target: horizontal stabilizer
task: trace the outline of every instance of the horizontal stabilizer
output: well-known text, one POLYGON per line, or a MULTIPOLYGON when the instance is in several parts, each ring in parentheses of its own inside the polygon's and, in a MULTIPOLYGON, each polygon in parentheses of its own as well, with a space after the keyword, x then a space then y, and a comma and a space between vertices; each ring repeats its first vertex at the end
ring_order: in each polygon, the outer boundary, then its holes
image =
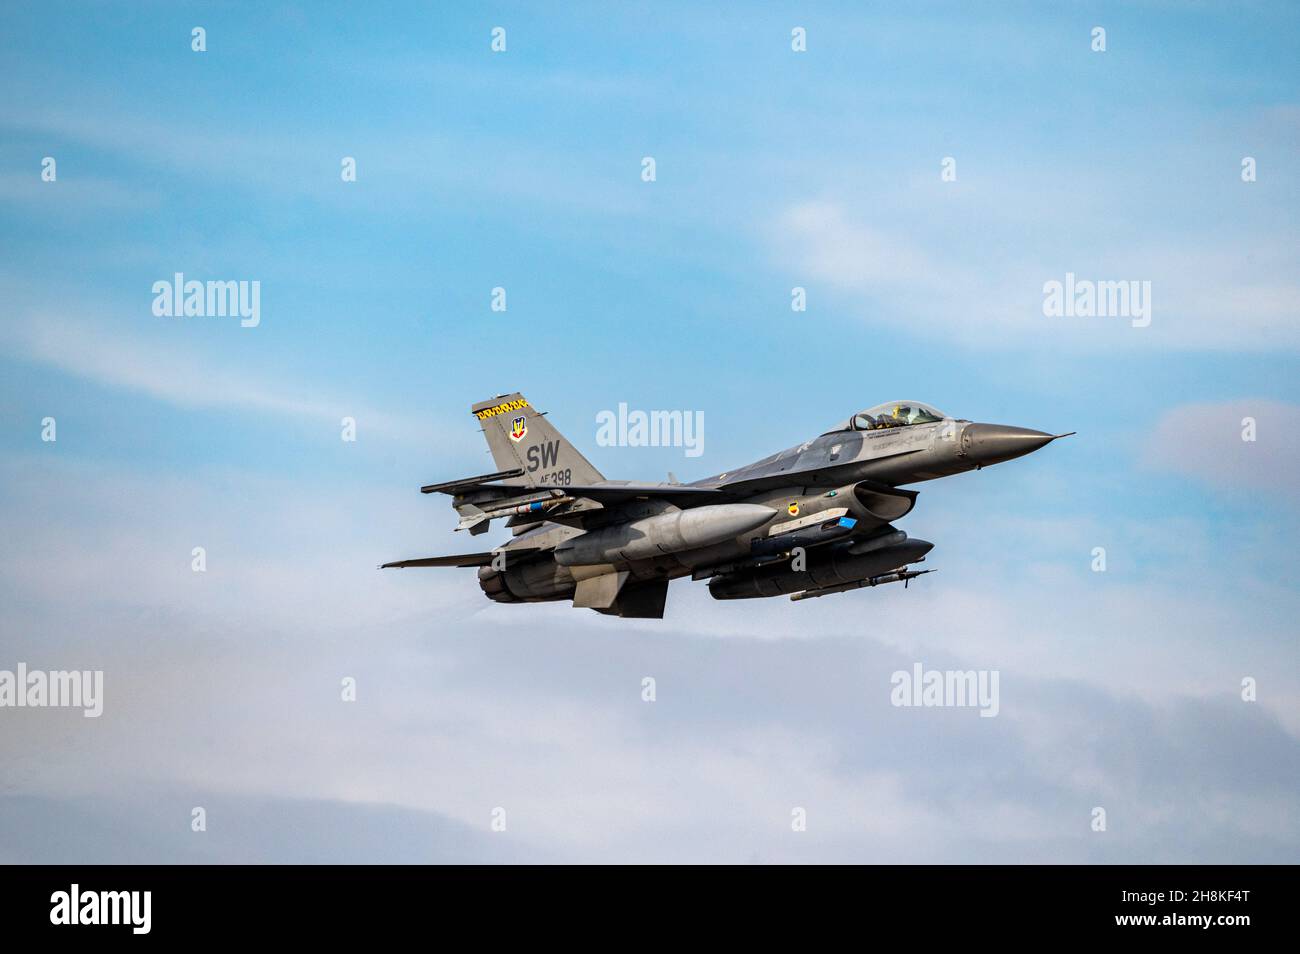
POLYGON ((477 567, 490 565, 498 553, 503 553, 512 560, 539 552, 542 548, 532 547, 503 550, 413 559, 382 564, 380 568, 447 567, 477 567))
POLYGON ((516 468, 478 476, 454 480, 441 483, 427 485, 420 487, 421 493, 427 494, 437 492, 455 494, 462 490, 472 488, 491 481, 514 478, 523 475, 524 471, 520 468, 516 468))

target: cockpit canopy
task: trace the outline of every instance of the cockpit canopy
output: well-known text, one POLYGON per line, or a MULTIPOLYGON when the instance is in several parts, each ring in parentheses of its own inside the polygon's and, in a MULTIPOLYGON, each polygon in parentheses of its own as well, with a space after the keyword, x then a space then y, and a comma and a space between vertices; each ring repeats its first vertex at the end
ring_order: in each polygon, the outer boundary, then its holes
POLYGON ((947 418, 944 413, 928 405, 914 401, 896 401, 879 405, 856 414, 836 430, 851 430, 866 431, 937 422, 947 418))

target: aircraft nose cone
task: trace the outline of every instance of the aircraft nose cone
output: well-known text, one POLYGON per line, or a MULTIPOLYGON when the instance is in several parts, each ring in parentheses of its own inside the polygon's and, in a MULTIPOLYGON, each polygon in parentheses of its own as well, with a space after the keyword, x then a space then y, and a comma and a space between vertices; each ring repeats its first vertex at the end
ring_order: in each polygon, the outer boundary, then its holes
POLYGON ((1037 450, 1053 440, 1054 435, 1031 429, 995 424, 973 423, 966 426, 962 436, 962 448, 965 456, 979 466, 1009 461, 1037 450))

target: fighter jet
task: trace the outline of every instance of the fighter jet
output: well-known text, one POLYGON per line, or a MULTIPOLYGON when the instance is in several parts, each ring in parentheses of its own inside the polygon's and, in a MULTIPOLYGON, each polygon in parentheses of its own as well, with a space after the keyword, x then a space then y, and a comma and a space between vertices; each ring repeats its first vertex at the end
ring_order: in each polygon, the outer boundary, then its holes
POLYGON ((481 426, 498 471, 421 487, 422 494, 447 494, 460 519, 457 528, 478 536, 498 519, 512 531, 512 540, 491 551, 397 561, 380 568, 475 567, 483 593, 498 603, 520 603, 571 600, 573 605, 624 618, 663 618, 669 581, 683 576, 707 581, 712 597, 723 600, 789 595, 795 601, 913 579, 931 570, 914 570, 934 546, 893 526, 913 509, 919 492, 908 486, 1012 460, 1069 435, 956 419, 917 401, 892 401, 860 412, 808 441, 744 466, 690 483, 641 483, 607 479, 518 392, 475 403, 470 410, 481 426))

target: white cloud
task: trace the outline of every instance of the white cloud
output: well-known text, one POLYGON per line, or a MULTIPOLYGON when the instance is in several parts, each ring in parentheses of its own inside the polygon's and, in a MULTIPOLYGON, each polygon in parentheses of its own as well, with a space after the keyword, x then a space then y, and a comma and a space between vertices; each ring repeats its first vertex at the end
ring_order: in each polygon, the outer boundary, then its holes
POLYGON ((905 238, 860 221, 850 220, 840 205, 825 201, 809 201, 790 206, 778 219, 774 237, 799 266, 815 277, 841 288, 859 291, 879 291, 894 286, 933 281, 941 275, 941 267, 905 238))
MULTIPOLYGON (((388 438, 426 442, 431 439, 431 423, 397 416, 369 407, 345 395, 328 394, 309 385, 295 385, 282 375, 260 374, 233 366, 229 355, 201 351, 194 345, 117 330, 113 325, 33 313, 11 317, 0 329, 0 342, 10 355, 115 389, 140 394, 179 408, 213 408, 249 412, 264 412, 317 426, 338 428, 344 415, 357 420, 358 430, 388 438)), ((236 319, 230 319, 232 334, 257 334, 255 329, 239 329, 236 319)))
POLYGON ((1300 270, 1290 236, 1254 235, 1239 240, 1207 233, 1168 241, 1097 239, 1098 223, 1063 232, 1048 245, 1006 238, 1025 231, 1023 205, 1035 203, 1035 196, 1008 196, 1004 206, 979 193, 966 198, 968 218, 955 218, 952 230, 937 233, 931 220, 949 221, 953 208, 936 206, 933 194, 917 195, 913 214, 900 213, 894 201, 882 198, 879 216, 871 214, 869 199, 857 196, 852 204, 822 199, 793 203, 767 225, 766 240, 773 256, 797 282, 822 285, 840 305, 861 311, 867 323, 887 330, 938 336, 977 348, 1046 347, 1083 351, 1156 348, 1203 349, 1243 352, 1300 350, 1300 270), (1044 283, 1065 280, 1067 271, 1082 280, 1150 282, 1151 325, 1137 328, 1129 317, 1048 317, 1043 314, 1044 283))
MULTIPOLYGON (((432 814, 481 832, 494 805, 507 807, 511 847, 529 857, 616 861, 1037 860, 1275 860, 1300 843, 1293 806, 1294 740, 1294 677, 1285 672, 1292 646, 1259 629, 1249 600, 1231 606, 1162 587, 1058 585, 1038 593, 1035 580, 1002 573, 998 588, 946 581, 794 604, 784 600, 714 603, 700 585, 674 584, 666 621, 620 621, 559 605, 498 606, 483 599, 470 570, 377 572, 377 556, 455 549, 427 542, 451 520, 429 514, 434 501, 356 486, 304 489, 285 481, 245 480, 222 492, 227 475, 204 471, 176 479, 99 467, 88 485, 84 463, 27 460, 6 468, 0 594, 10 609, 0 659, 57 668, 106 668, 106 714, 88 730, 79 715, 29 709, 0 723, 0 754, 11 794, 128 799, 141 838, 161 822, 138 786, 187 792, 196 804, 267 799, 330 799, 358 818, 378 803, 432 814), (1001 716, 984 720, 971 710, 901 710, 888 704, 889 674, 918 660, 931 668, 1000 668, 1001 716), (1115 821, 1104 847, 1087 833, 1088 811, 1104 803, 1115 821), (1242 672, 1266 674, 1260 703, 1243 704, 1233 692, 1242 672), (210 544, 208 574, 191 573, 187 555, 196 533, 210 544), (789 831, 792 806, 809 809, 807 838, 789 831), (358 678, 358 702, 339 701, 340 676, 358 678), (658 702, 640 701, 642 676, 658 679, 658 702)), ((71 819, 72 852, 132 858, 108 818, 71 819)), ((230 860, 297 858, 304 846, 292 840, 259 846, 222 842, 230 860)), ((386 824, 357 835, 355 858, 394 859, 386 824)), ((159 841, 152 860, 171 858, 179 846, 159 841)))
POLYGON ((1300 406, 1263 398, 1186 404, 1163 413, 1145 446, 1144 462, 1149 468, 1180 473, 1239 494, 1261 489, 1292 497, 1300 493, 1300 406), (1254 441, 1242 440, 1248 418, 1255 420, 1254 441))

